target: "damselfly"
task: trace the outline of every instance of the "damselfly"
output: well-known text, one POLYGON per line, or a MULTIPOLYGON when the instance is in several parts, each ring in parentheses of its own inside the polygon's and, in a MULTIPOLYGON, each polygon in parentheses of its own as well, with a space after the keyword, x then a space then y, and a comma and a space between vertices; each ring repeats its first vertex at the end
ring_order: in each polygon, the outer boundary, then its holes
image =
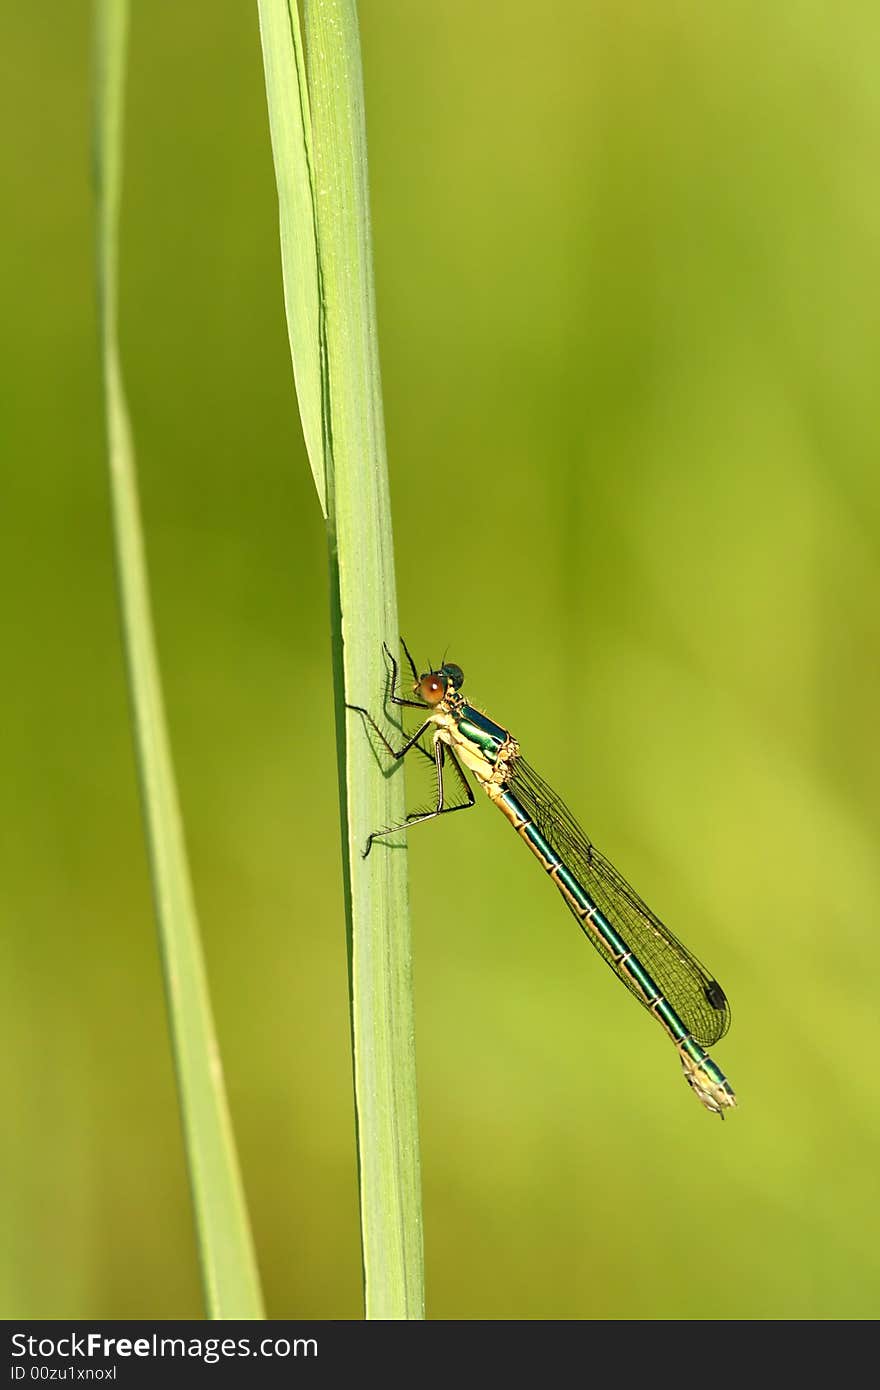
POLYGON ((366 858, 376 840, 437 816, 472 807, 476 800, 462 768, 467 768, 531 850, 555 884, 589 941, 640 1003, 657 1018, 677 1048, 686 1080, 705 1107, 723 1118, 724 1110, 737 1104, 731 1085, 705 1050, 725 1035, 731 1014, 722 987, 657 917, 591 843, 560 799, 521 756, 516 738, 462 698, 463 671, 445 660, 438 669, 419 674, 405 643, 401 643, 413 676, 412 700, 398 694, 398 663, 386 645, 385 650, 391 664, 390 702, 425 712, 425 719, 402 747, 395 749, 366 708, 348 705, 368 722, 388 752, 398 761, 414 748, 432 761, 436 771, 436 804, 429 810, 409 815, 404 825, 372 831, 363 850, 366 858), (443 778, 450 767, 456 786, 450 791, 443 778))

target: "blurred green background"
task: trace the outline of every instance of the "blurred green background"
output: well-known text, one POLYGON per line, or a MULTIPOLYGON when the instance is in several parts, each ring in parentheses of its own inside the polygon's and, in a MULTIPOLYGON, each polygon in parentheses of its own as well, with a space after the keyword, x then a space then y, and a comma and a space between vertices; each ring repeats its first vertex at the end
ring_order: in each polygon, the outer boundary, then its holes
MULTIPOLYGON (((742 1104, 722 1127, 686 1090, 673 1049, 589 949, 530 858, 487 806, 410 836, 429 1316, 437 1318, 853 1318, 877 1316, 880 1256, 877 1045, 880 626, 878 23, 876 6, 640 5, 611 0, 425 5, 361 5, 382 362, 403 631, 419 657, 459 661, 471 696, 512 729, 598 843, 724 983, 735 1025, 716 1053, 742 1104)), ((300 439, 282 308, 275 202, 255 4, 134 5, 122 243, 122 334, 168 710, 226 1075, 270 1314, 325 1318, 362 1315, 323 526, 300 439)), ((202 1311, 131 747, 114 586, 96 344, 90 169, 90 10, 79 4, 8 8, 0 64, 6 138, 2 362, 3 804, 0 874, 0 1034, 5 1122, 0 1155, 0 1309, 5 1317, 187 1317, 202 1311)))

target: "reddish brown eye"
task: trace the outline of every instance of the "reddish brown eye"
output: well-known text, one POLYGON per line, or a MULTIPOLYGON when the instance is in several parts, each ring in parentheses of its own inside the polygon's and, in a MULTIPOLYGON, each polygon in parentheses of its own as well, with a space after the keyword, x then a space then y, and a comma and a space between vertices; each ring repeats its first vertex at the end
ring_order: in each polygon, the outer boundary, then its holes
POLYGON ((423 674, 419 679, 417 691, 426 704, 433 706, 439 704, 445 696, 447 685, 445 677, 438 673, 432 673, 423 674))

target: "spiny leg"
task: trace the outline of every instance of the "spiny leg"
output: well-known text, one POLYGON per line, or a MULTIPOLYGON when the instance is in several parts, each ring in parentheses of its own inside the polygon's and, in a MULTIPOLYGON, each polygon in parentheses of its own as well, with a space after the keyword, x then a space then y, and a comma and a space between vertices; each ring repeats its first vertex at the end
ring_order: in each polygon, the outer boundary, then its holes
POLYGON ((431 725, 431 720, 425 722, 400 749, 395 749, 368 711, 363 707, 347 705, 348 709, 360 713, 379 738, 385 748, 396 761, 401 760, 414 747, 435 764, 437 776, 437 805, 430 811, 409 815, 403 824, 370 833, 363 854, 364 859, 368 856, 374 840, 400 831, 414 824, 462 809, 470 809, 475 803, 474 794, 452 750, 445 747, 439 739, 435 741, 433 757, 417 742, 431 725), (445 757, 447 753, 455 770, 460 787, 464 792, 466 800, 453 806, 446 806, 443 773, 445 757))
POLYGON ((448 814, 459 810, 472 808, 475 803, 474 793, 453 750, 438 739, 435 744, 435 757, 437 769, 438 791, 437 806, 431 811, 410 814, 407 818, 407 826, 432 819, 439 815, 448 814), (467 799, 463 802, 448 806, 445 803, 445 790, 443 778, 444 763, 447 756, 454 768, 460 788, 467 799))
MULTIPOLYGON (((415 745, 431 761, 435 761, 430 754, 418 744, 418 741, 431 726, 431 719, 425 721, 419 728, 404 744, 400 749, 396 749, 387 738, 378 724, 366 708, 346 703, 346 709, 360 713, 376 734, 389 754, 396 760, 402 759, 415 745)), ((424 709, 425 705, 418 707, 424 709)))
POLYGON ((414 684, 419 678, 419 674, 412 656, 404 639, 401 636, 400 642, 410 667, 412 673, 414 684))
MULTIPOLYGON (((433 810, 409 815, 404 824, 371 833, 363 853, 365 859, 369 853, 374 839, 389 835, 425 820, 460 809, 470 809, 475 803, 474 794, 453 751, 439 740, 435 740, 433 755, 418 742, 432 724, 431 718, 425 721, 400 749, 395 749, 376 721, 365 707, 346 703, 346 708, 359 713, 376 734, 387 751, 397 762, 415 747, 422 755, 435 764, 437 777, 437 805, 433 810), (452 806, 446 806, 443 776, 444 760, 447 753, 451 760, 459 785, 465 796, 465 801, 452 806)), ((389 698, 396 705, 424 710, 429 707, 424 702, 404 699, 397 694, 399 665, 387 644, 383 642, 383 647, 391 665, 391 676, 389 698)), ((401 637, 401 643, 413 675, 414 681, 418 680, 417 668, 405 642, 401 637)))
MULTIPOLYGON (((430 762, 434 763, 434 756, 418 742, 429 725, 430 721, 423 723, 419 730, 398 750, 393 747, 374 718, 366 708, 352 704, 346 703, 346 708, 361 714, 380 739, 386 750, 396 759, 400 759, 413 745, 430 762)), ((423 711, 428 708, 423 702, 403 699, 397 695, 398 664, 390 650, 387 643, 383 642, 383 648, 391 664, 390 699, 394 704, 419 709, 423 711)), ((406 654, 415 673, 415 668, 408 650, 406 654)))
MULTIPOLYGON (((367 841, 363 854, 363 859, 369 855, 374 840, 393 834, 422 822, 463 809, 470 809, 475 803, 474 794, 453 752, 438 739, 434 743, 434 758, 437 774, 437 804, 432 810, 408 815, 405 822, 400 825, 371 833, 367 841), (448 756, 456 771, 460 786, 464 791, 467 798, 464 802, 449 806, 445 805, 445 790, 443 776, 444 760, 448 756)), ((393 756, 402 757, 412 744, 410 743, 393 756)))
MULTIPOLYGON (((387 644, 383 642, 383 648, 391 664, 391 678, 389 698, 395 705, 422 709, 426 708, 424 702, 403 698, 397 694, 397 685, 399 669, 398 663, 387 644)), ((401 642, 412 670, 414 682, 418 680, 418 674, 414 663, 405 643, 401 642)))

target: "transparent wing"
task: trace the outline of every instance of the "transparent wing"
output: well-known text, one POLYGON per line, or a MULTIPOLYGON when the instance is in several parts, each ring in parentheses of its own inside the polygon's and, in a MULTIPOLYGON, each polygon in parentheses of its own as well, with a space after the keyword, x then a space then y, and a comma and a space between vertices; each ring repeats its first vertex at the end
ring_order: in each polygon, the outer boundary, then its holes
MULTIPOLYGON (((614 867, 593 846, 563 802, 524 759, 517 758, 509 783, 511 790, 603 914, 646 969, 697 1042, 708 1048, 725 1035, 730 1023, 730 1009, 722 988, 701 964, 646 905, 614 867)), ((645 1002, 630 979, 599 946, 591 931, 584 931, 604 959, 640 1002, 645 1002)))

